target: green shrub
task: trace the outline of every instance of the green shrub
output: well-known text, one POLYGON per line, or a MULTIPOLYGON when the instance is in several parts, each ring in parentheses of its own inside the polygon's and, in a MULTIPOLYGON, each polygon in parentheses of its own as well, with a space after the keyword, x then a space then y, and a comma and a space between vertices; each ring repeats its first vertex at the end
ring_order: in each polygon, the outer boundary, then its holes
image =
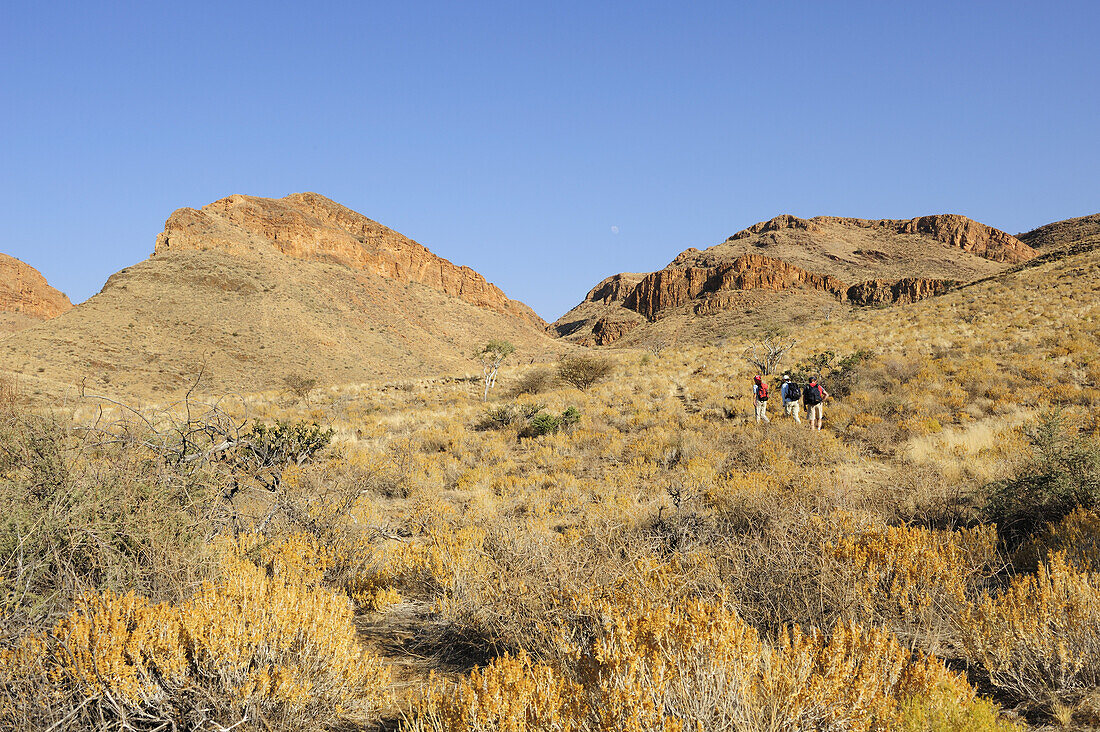
POLYGON ((303 421, 291 422, 277 420, 273 426, 254 421, 251 428, 238 443, 234 457, 236 467, 272 490, 278 487, 282 471, 291 465, 301 466, 329 445, 335 433, 333 429, 322 428, 318 424, 303 421))
POLYGON ((533 437, 556 433, 564 429, 568 430, 580 422, 581 414, 577 408, 572 406, 557 415, 550 412, 540 411, 530 416, 525 427, 521 432, 521 437, 533 437))
POLYGON ((539 436, 558 432, 561 427, 562 422, 561 417, 547 412, 540 412, 530 419, 528 423, 528 434, 535 436, 539 436))
POLYGON ((489 408, 483 413, 482 417, 475 427, 480 430, 497 430, 520 424, 524 424, 544 409, 545 405, 537 403, 519 405, 515 404, 506 404, 489 408))
POLYGON ((569 428, 574 426, 579 423, 581 416, 580 410, 573 406, 571 406, 562 412, 560 418, 562 428, 569 428))
POLYGON ((1091 509, 1100 503, 1100 445, 1095 439, 1076 434, 1061 411, 1055 410, 1043 414, 1037 423, 1025 432, 1031 447, 1030 458, 1014 478, 987 485, 984 512, 987 520, 997 523, 1000 536, 1007 547, 1015 548, 1047 524, 1058 521, 1079 507, 1091 509))
POLYGON ((834 351, 827 351, 812 355, 800 362, 790 373, 793 380, 804 386, 808 384, 810 376, 817 376, 822 384, 833 396, 842 397, 850 394, 857 380, 857 367, 870 357, 870 353, 860 350, 845 356, 838 356, 834 351))

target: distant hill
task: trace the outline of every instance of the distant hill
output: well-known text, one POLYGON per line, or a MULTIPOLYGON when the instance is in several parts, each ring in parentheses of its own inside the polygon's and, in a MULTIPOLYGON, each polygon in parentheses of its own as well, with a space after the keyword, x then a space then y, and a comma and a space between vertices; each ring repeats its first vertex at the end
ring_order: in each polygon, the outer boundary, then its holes
POLYGON ((49 285, 46 279, 38 270, 19 260, 4 254, 0 254, 0 334, 13 332, 37 324, 66 312, 73 307, 67 296, 49 285))
POLYGON ((1090 240, 1100 240, 1100 213, 1093 215, 1069 219, 1048 224, 1022 234, 1017 235, 1019 239, 1033 248, 1047 250, 1058 247, 1071 245, 1090 240))
POLYGON ((548 358, 562 346, 545 335, 545 323, 524 304, 510 299, 470 268, 456 266, 409 239, 318 194, 306 193, 279 199, 232 196, 199 209, 181 209, 172 214, 156 241, 153 257, 113 275, 98 295, 39 328, 14 334, 0 342, 0 369, 16 372, 32 392, 55 393, 85 380, 88 391, 161 398, 181 393, 205 363, 203 392, 253 391, 280 386, 286 376, 301 375, 329 383, 475 372, 469 353, 490 338, 509 338, 518 348, 517 359, 548 358))
POLYGON ((707 249, 687 249, 666 267, 654 273, 614 275, 597 284, 580 304, 550 326, 558 336, 585 345, 641 345, 653 338, 705 339, 738 330, 778 326, 794 326, 842 313, 853 307, 910 302, 941 293, 958 284, 991 275, 1037 256, 1032 248, 1011 235, 961 216, 948 214, 904 220, 873 220, 831 217, 800 218, 786 215, 756 224, 707 249))

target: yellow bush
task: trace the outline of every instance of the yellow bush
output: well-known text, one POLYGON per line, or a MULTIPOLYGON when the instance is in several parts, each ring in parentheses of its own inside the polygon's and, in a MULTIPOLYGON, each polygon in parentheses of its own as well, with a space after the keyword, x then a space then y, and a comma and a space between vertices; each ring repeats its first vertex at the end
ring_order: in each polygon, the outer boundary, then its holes
POLYGON ((712 729, 764 732, 768 730, 842 730, 856 732, 876 730, 1009 730, 1011 726, 997 723, 994 706, 977 698, 965 680, 931 657, 915 657, 887 632, 843 623, 830 635, 801 633, 797 628, 785 630, 774 647, 762 642, 754 629, 721 604, 689 600, 680 603, 598 602, 590 608, 589 618, 561 640, 570 649, 560 666, 537 665, 524 655, 502 658, 453 686, 439 685, 419 705, 407 729, 414 732, 573 730, 596 732, 683 732, 712 729))
POLYGON ((897 732, 1019 732, 1021 728, 1017 725, 998 718, 996 706, 990 701, 976 696, 971 688, 955 683, 945 682, 902 701, 898 706, 897 719, 894 728, 897 732))
POLYGON ((845 586, 851 589, 854 603, 848 617, 885 624, 901 637, 931 652, 937 651, 942 643, 954 639, 959 619, 969 600, 996 569, 997 537, 994 526, 954 531, 933 531, 917 527, 899 526, 878 528, 841 535, 825 547, 827 555, 836 561, 845 586))
POLYGON ((1058 705, 1072 705, 1100 684, 1100 574, 1077 571, 1062 553, 1052 553, 1034 575, 1018 575, 1003 593, 985 597, 971 607, 965 618, 963 643, 970 660, 983 664, 993 684, 1019 698, 1022 702, 1051 711, 1058 705))
MULTIPOLYGON (((975 703, 975 694, 964 678, 947 670, 939 660, 922 656, 915 657, 890 634, 884 631, 849 623, 838 625, 829 636, 818 633, 804 635, 796 628, 787 630, 769 655, 766 672, 762 674, 757 729, 832 729, 859 732, 897 729, 911 705, 945 686, 961 709, 966 709, 975 703)), ((993 719, 992 709, 986 708, 986 714, 993 719)), ((972 713, 981 714, 980 709, 971 709, 972 713)))
POLYGON ((1060 552, 1064 554, 1067 561, 1080 571, 1100 572, 1100 515, 1097 511, 1079 507, 1057 523, 1047 528, 1035 541, 1033 546, 1028 547, 1024 550, 1022 559, 1045 556, 1051 552, 1060 552))
POLYGON ((226 726, 244 719, 253 724, 262 719, 283 729, 313 729, 350 712, 376 712, 380 706, 389 670, 360 648, 347 596, 276 577, 248 562, 237 560, 228 566, 220 583, 206 583, 194 597, 179 606, 153 604, 133 595, 89 595, 49 633, 26 638, 17 649, 0 655, 0 674, 19 683, 5 686, 0 721, 14 724, 58 714, 76 728, 83 719, 96 728, 122 729, 125 719, 197 727, 207 720, 226 726), (105 728, 91 720, 106 720, 105 728))
POLYGON ((416 716, 405 728, 411 732, 566 732, 579 728, 578 723, 583 720, 579 687, 565 680, 550 667, 534 662, 523 652, 515 656, 503 656, 484 669, 476 669, 456 684, 434 683, 419 706, 416 716))

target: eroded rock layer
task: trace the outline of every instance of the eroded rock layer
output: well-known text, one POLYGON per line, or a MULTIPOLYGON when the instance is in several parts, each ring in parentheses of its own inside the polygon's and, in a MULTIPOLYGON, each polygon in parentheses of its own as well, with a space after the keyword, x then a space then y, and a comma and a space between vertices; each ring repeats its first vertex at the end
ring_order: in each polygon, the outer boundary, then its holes
POLYGON ((667 268, 644 277, 623 300, 624 306, 651 320, 655 319, 662 310, 677 307, 697 298, 702 294, 731 290, 761 289, 778 291, 801 287, 829 292, 839 296, 846 291, 846 285, 834 277, 812 273, 779 260, 759 255, 744 255, 731 262, 711 267, 667 268))

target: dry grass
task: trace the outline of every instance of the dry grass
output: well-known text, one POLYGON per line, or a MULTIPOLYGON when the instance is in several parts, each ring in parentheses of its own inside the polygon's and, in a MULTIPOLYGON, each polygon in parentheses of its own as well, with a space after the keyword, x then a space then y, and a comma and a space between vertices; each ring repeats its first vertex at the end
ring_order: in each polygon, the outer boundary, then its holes
MULTIPOLYGON (((122 575, 85 569, 126 566, 147 599, 126 601, 191 624, 201 575, 222 587, 236 576, 222 565, 200 567, 178 560, 202 556, 147 530, 165 495, 172 496, 176 519, 212 557, 235 526, 255 529, 276 508, 246 556, 255 586, 322 598, 377 620, 399 611, 411 627, 402 643, 367 639, 401 670, 402 710, 385 707, 393 725, 404 711, 408 729, 690 729, 1001 729, 995 706, 932 656, 969 666, 972 677, 1001 704, 1020 707, 1032 723, 1090 723, 1100 652, 1092 635, 1099 524, 1089 506, 1036 530, 1016 553, 1007 555, 996 527, 982 523, 988 483, 1018 478, 1034 465, 1026 433, 1039 415, 1060 408, 1080 440, 1095 440, 1099 399, 1090 384, 1099 360, 1097 285, 1092 255, 1029 269, 1026 282, 992 281, 912 306, 822 325, 790 355, 793 365, 824 351, 872 353, 850 372, 850 394, 825 405, 825 430, 816 433, 777 414, 762 428, 752 418, 750 367, 739 358, 744 343, 616 354, 616 377, 583 391, 540 382, 537 396, 502 387, 487 406, 520 412, 539 406, 555 416, 574 406, 582 416, 572 430, 520 439, 518 429, 477 429, 487 412, 476 380, 412 380, 319 387, 301 402, 275 389, 221 402, 226 416, 239 420, 317 422, 334 430, 332 447, 301 465, 285 465, 274 493, 218 461, 197 472, 171 471, 158 451, 134 442, 82 450, 79 427, 114 418, 81 405, 55 417, 60 432, 19 427, 20 440, 7 440, 0 477, 8 503, 59 495, 68 497, 48 512, 50 536, 74 536, 72 518, 95 514, 104 494, 74 489, 114 484, 128 502, 138 495, 151 502, 103 516, 84 565, 67 569, 77 581, 55 596, 24 594, 26 541, 42 536, 33 524, 7 524, 2 568, 7 607, 53 619, 88 617, 79 590, 105 598, 122 575), (232 501, 237 523, 226 519, 223 490, 234 478, 247 487, 232 501)), ((9 628, 5 648, 24 648, 16 664, 23 683, 41 685, 58 657, 52 645, 20 645, 54 633, 54 622, 9 628)), ((261 695, 226 703, 219 723, 239 719, 249 709, 319 727, 335 718, 310 717, 318 696, 278 713, 261 695)), ((377 722, 382 691, 354 698, 371 704, 344 721, 377 722)), ((275 599, 260 592, 249 600, 253 617, 277 611, 275 599)), ((344 694, 343 683, 321 674, 318 688, 344 694)), ((160 707, 147 699, 125 708, 151 714, 160 707)), ((254 653, 226 635, 223 650, 254 653)), ((127 672, 106 669, 103 678, 122 684, 127 672)), ((67 700, 87 690, 70 678, 67 700)), ((525 375, 502 374, 502 386, 525 375)))

